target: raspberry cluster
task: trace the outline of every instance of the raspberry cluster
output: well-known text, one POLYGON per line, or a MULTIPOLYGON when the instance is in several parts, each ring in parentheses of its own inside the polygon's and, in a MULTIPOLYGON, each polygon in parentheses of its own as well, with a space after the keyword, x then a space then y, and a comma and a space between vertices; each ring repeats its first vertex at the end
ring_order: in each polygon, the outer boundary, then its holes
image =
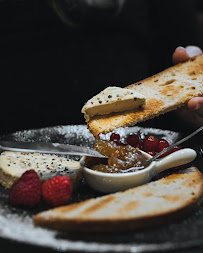
POLYGON ((12 186, 9 191, 9 198, 10 202, 14 205, 19 206, 33 207, 40 203, 41 199, 42 199, 48 204, 52 206, 57 206, 64 205, 68 203, 71 197, 72 189, 71 183, 69 177, 65 176, 56 176, 47 180, 42 183, 38 175, 35 170, 31 169, 22 174, 22 175, 12 186))

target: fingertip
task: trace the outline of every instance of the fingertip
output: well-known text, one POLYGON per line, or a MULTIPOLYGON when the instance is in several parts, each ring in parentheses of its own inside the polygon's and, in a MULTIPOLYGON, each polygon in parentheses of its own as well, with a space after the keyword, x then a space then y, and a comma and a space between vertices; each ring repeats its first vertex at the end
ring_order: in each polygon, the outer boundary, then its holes
POLYGON ((201 108, 202 106, 203 108, 203 97, 195 97, 197 98, 193 98, 188 101, 188 108, 191 110, 197 110, 201 108))
POLYGON ((183 47, 177 47, 172 56, 172 60, 174 64, 175 64, 186 61, 187 60, 190 58, 185 48, 183 47))
POLYGON ((189 101, 188 102, 188 109, 190 110, 194 110, 198 109, 199 105, 199 104, 194 102, 191 100, 189 101))

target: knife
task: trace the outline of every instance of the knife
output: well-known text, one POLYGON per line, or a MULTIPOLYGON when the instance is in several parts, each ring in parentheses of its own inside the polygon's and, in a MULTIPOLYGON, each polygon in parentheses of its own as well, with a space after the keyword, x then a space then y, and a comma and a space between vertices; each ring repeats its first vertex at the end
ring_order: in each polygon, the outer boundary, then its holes
POLYGON ((78 146, 74 145, 66 144, 55 143, 41 142, 28 142, 8 141, 0 140, 0 150, 5 151, 25 152, 32 153, 45 153, 49 154, 72 155, 87 156, 105 158, 102 154, 95 150, 87 147, 78 146))

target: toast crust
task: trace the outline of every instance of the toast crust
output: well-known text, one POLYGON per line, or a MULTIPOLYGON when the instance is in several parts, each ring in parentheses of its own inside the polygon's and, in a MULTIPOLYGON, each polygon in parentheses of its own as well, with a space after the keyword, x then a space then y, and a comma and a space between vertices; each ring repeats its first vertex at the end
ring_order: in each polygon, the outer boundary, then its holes
POLYGON ((170 221, 184 217, 197 208, 200 204, 203 192, 203 179, 202 175, 197 168, 192 167, 185 170, 177 172, 171 175, 156 181, 137 187, 128 190, 81 202, 49 210, 35 215, 33 220, 35 225, 48 228, 70 231, 103 231, 101 232, 123 231, 153 226, 156 225, 165 224, 170 221), (155 207, 150 207, 153 200, 157 201, 155 207), (164 193, 160 191, 166 187, 166 192, 164 193), (115 210, 113 205, 119 205, 115 210), (128 198, 129 200, 125 202, 124 198, 128 198), (147 211, 147 206, 151 210, 147 211), (169 194, 165 194, 168 192, 173 191, 169 194), (184 193, 186 189, 188 192, 184 193), (139 196, 143 198, 141 200, 139 196))
POLYGON ((142 81, 137 82, 126 87, 127 88, 134 90, 142 94, 146 97, 146 103, 144 107, 139 109, 106 115, 94 116, 87 123, 88 129, 97 139, 100 133, 108 133, 119 127, 128 127, 147 120, 177 109, 184 105, 192 98, 198 96, 203 96, 203 54, 192 58, 183 63, 180 63, 165 70, 153 76, 147 78, 142 81))

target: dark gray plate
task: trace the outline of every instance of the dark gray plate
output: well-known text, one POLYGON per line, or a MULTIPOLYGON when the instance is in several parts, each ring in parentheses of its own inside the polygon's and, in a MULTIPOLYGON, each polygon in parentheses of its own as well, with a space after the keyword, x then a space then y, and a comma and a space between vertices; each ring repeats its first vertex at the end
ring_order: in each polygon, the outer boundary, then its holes
MULTIPOLYGON (((49 248, 56 251, 67 252, 153 252, 186 249, 203 245, 203 205, 188 217, 167 225, 132 232, 107 234, 101 233, 68 233, 43 229, 32 225, 32 215, 48 207, 42 206, 32 210, 17 208, 10 205, 7 198, 7 191, 2 187, 0 187, 0 238, 28 245, 38 246, 42 249, 49 248)), ((68 126, 62 126, 39 129, 20 131, 6 136, 2 136, 1 139, 23 141, 37 141, 56 142, 73 144, 87 146, 91 146, 94 142, 94 138, 84 125, 72 125, 68 126)), ((173 142, 180 138, 180 134, 170 131, 166 131, 159 129, 136 127, 129 131, 139 132, 143 138, 146 134, 152 134, 160 138, 164 136, 168 141, 173 142)), ((83 182, 78 192, 74 194, 72 202, 76 202, 93 197, 99 196, 100 194, 92 190, 83 182)), ((201 169, 200 165, 203 161, 202 148, 201 149, 202 139, 202 135, 199 135, 185 145, 196 149, 198 153, 198 158, 192 163, 201 169)), ((74 158, 78 160, 79 156, 74 158)))

